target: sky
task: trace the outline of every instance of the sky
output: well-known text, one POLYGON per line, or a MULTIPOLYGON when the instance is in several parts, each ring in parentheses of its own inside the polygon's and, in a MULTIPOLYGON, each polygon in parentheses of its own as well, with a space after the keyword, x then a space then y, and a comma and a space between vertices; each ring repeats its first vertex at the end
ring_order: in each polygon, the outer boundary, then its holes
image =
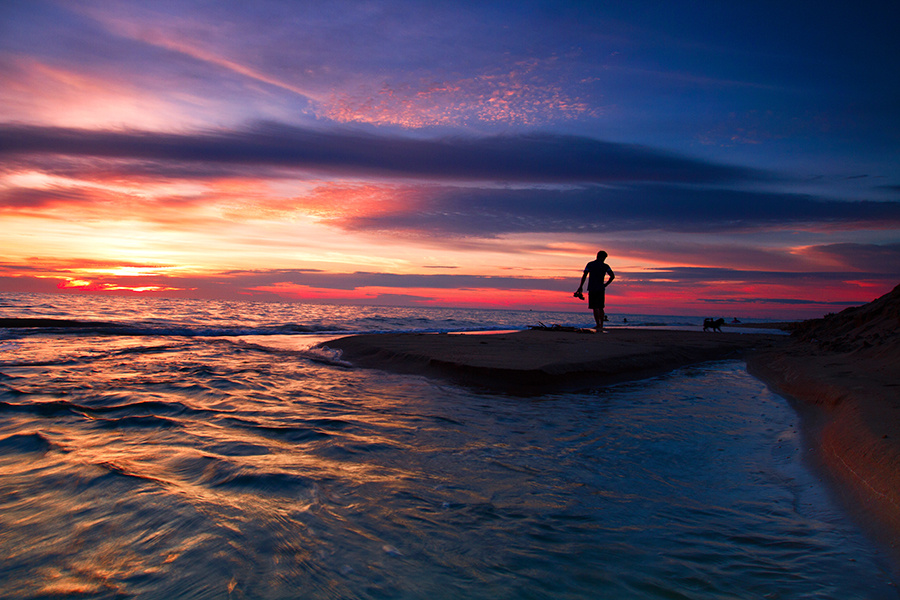
POLYGON ((896 35, 900 6, 895 2, 517 1, 513 2, 134 0, 0 1, 0 291, 414 306, 437 306, 579 311, 587 307, 573 296, 586 263, 604 249, 617 278, 607 291, 608 313, 779 318, 813 318, 876 299, 900 283, 900 36, 896 35))

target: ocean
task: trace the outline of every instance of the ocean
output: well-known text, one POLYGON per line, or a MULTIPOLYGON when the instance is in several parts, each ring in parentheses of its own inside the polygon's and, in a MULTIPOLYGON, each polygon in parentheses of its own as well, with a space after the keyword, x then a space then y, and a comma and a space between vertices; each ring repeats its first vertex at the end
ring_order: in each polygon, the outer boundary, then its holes
MULTIPOLYGON (((0 329, 0 598, 552 599, 898 598, 887 554, 865 535, 809 464, 798 416, 789 403, 747 373, 740 360, 693 365, 652 379, 602 388, 524 398, 469 389, 443 381, 356 368, 316 344, 345 334, 388 331, 463 332, 521 329, 537 323, 590 326, 590 313, 342 306, 0 293, 0 317, 75 320, 60 327, 0 329)), ((702 318, 613 315, 612 326, 700 328, 702 318)))

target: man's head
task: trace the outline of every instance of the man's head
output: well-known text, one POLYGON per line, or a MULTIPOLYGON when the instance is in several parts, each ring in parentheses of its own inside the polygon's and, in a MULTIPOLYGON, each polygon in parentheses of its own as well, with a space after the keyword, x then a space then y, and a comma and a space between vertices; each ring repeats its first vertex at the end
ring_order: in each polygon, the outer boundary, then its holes
POLYGON ((608 253, 602 250, 597 253, 597 259, 603 261, 608 257, 608 253))

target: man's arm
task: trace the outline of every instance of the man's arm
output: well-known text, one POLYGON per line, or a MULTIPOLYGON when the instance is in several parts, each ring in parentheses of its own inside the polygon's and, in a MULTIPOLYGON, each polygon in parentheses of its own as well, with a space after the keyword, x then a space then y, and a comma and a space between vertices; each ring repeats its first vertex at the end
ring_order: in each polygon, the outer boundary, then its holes
POLYGON ((586 268, 585 270, 578 288, 574 294, 573 293, 574 297, 584 300, 583 289, 584 283, 588 276, 588 272, 586 268))
POLYGON ((604 287, 608 286, 615 279, 615 275, 611 268, 608 268, 607 271, 609 277, 608 281, 604 284, 604 287))

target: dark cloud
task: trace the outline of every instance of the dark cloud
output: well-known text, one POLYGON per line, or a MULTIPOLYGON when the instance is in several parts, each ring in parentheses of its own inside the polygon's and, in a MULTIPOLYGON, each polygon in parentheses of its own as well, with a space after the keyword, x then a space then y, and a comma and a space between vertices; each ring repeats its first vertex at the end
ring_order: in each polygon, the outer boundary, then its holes
POLYGON ((844 282, 850 279, 857 279, 879 281, 892 281, 893 277, 886 277, 884 272, 876 271, 849 273, 837 270, 797 272, 787 271, 734 269, 715 267, 674 267, 645 272, 635 273, 634 278, 643 281, 661 281, 665 285, 671 285, 670 281, 677 280, 680 285, 707 282, 719 282, 774 283, 791 283, 801 285, 806 285, 844 282))
POLYGON ((660 229, 671 231, 698 232, 747 230, 763 227, 797 227, 805 224, 855 226, 864 224, 868 227, 885 228, 900 226, 900 202, 852 201, 833 201, 798 194, 701 188, 672 185, 629 185, 625 186, 593 186, 574 189, 444 189, 417 207, 404 207, 403 211, 365 215, 356 214, 337 220, 346 229, 441 233, 450 235, 487 236, 509 233, 545 232, 578 233, 660 229))
MULTIPOLYGON (((582 274, 580 266, 569 272, 561 272, 558 277, 505 277, 462 274, 398 274, 379 272, 331 273, 297 270, 281 270, 250 272, 234 272, 229 276, 230 284, 248 288, 268 286, 278 283, 288 283, 319 288, 348 291, 366 287, 452 289, 544 290, 570 292, 582 274)), ((736 269, 713 267, 674 267, 650 271, 630 272, 626 269, 616 270, 617 284, 642 285, 661 285, 668 288, 699 285, 708 282, 736 282, 753 284, 792 283, 811 286, 840 283, 851 279, 891 282, 897 277, 877 271, 847 273, 839 271, 788 271, 736 269)), ((178 281, 177 287, 196 287, 196 282, 178 281)))
POLYGON ((79 189, 56 187, 45 189, 37 189, 19 187, 0 191, 0 208, 31 209, 43 208, 53 205, 64 203, 84 203, 93 199, 92 194, 79 189))
POLYGON ((102 131, 7 124, 0 126, 0 156, 11 159, 25 155, 76 156, 156 161, 176 166, 183 173, 183 163, 278 167, 346 174, 461 180, 561 183, 656 181, 687 183, 722 183, 762 177, 759 172, 680 156, 642 146, 607 142, 586 137, 552 134, 537 134, 429 139, 381 135, 349 130, 315 130, 265 123, 241 130, 183 134, 142 131, 102 131))
POLYGON ((836 243, 809 247, 803 252, 808 256, 827 259, 836 264, 841 265, 848 271, 872 271, 887 274, 893 274, 900 279, 900 244, 890 244, 880 245, 876 244, 836 243))
POLYGON ((878 189, 896 193, 900 194, 900 185, 884 185, 882 186, 877 186, 876 189, 878 189))
MULTIPOLYGON (((228 279, 234 282, 239 281, 242 287, 254 287, 285 283, 338 290, 352 290, 365 287, 458 289, 470 288, 513 289, 539 289, 568 290, 572 283, 563 279, 517 277, 505 277, 459 274, 397 274, 377 272, 334 273, 292 269, 248 272, 235 271, 228 274, 228 279)), ((582 274, 578 269, 574 276, 582 274)))
POLYGON ((171 180, 199 181, 235 178, 275 179, 297 176, 296 171, 276 166, 186 162, 151 159, 131 159, 124 157, 75 156, 56 154, 5 154, 4 148, 0 147, 0 154, 3 158, 0 173, 13 173, 32 170, 55 176, 86 180, 122 180, 155 182, 171 180))
POLYGON ((781 298, 760 298, 738 297, 722 299, 710 298, 699 298, 698 301, 716 304, 742 305, 749 304, 796 305, 823 305, 847 307, 860 304, 858 302, 848 301, 828 301, 799 299, 781 298))

